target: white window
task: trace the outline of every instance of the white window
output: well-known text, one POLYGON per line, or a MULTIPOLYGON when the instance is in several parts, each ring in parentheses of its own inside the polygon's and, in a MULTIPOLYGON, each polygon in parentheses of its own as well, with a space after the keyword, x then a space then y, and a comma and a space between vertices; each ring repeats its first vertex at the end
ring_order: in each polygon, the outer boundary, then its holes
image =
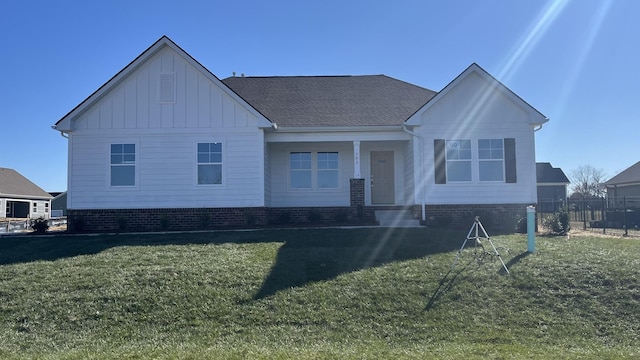
POLYGON ((448 182, 466 182, 471 181, 472 177, 471 168, 472 159, 471 152, 471 140, 446 140, 446 178, 448 182))
POLYGON ((317 180, 318 188, 338 188, 339 184, 339 159, 338 152, 317 152, 317 167, 318 171, 317 176, 317 180))
POLYGON ((308 189, 312 188, 312 167, 311 152, 290 152, 290 187, 294 189, 308 189))
POLYGON ((478 142, 479 176, 480 181, 504 181, 504 146, 503 139, 480 139, 478 142))
POLYGON ((218 142, 212 143, 197 143, 197 177, 198 185, 220 185, 223 181, 223 165, 222 156, 223 154, 222 143, 218 142))
POLYGON ((118 186, 135 186, 135 169, 136 163, 135 144, 111 144, 110 171, 110 185, 115 187, 118 186))
POLYGON ((35 213, 39 212, 36 210, 38 209, 37 202, 33 202, 33 208, 32 212, 35 213))
POLYGON ((44 209, 45 213, 49 213, 49 203, 45 203, 44 205, 44 209))

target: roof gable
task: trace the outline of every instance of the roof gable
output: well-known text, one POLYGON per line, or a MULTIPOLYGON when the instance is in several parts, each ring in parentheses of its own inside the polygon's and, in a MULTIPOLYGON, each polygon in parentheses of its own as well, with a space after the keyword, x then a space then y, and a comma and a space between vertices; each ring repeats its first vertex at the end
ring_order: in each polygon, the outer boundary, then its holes
POLYGON ((433 91, 383 75, 366 75, 364 76, 301 76, 279 77, 230 77, 222 81, 269 119, 280 127, 350 126, 400 126, 418 109, 437 93, 433 91))
POLYGON ((625 184, 640 183, 640 160, 638 162, 616 175, 609 180, 605 182, 605 185, 610 186, 625 184))
POLYGON ((473 102, 479 106, 484 106, 485 101, 489 100, 493 93, 497 92, 501 94, 507 99, 530 115, 528 121, 532 125, 541 125, 549 121, 546 117, 478 65, 473 63, 432 98, 421 108, 407 121, 407 125, 422 125, 422 120, 420 115, 426 112, 448 94, 458 87, 470 77, 476 76, 483 80, 485 84, 483 93, 479 94, 474 94, 474 98, 467 100, 473 102))
POLYGON ((230 97, 241 104, 253 115, 259 119, 259 127, 270 127, 271 125, 267 119, 254 108, 225 85, 212 73, 166 36, 163 36, 142 53, 83 101, 59 120, 56 123, 53 128, 60 131, 72 131, 71 121, 81 116, 84 112, 90 108, 126 79, 138 69, 150 61, 165 48, 170 48, 184 60, 195 68, 209 80, 215 84, 230 97))
POLYGON ((569 184, 570 182, 568 178, 560 168, 554 168, 548 161, 543 163, 536 163, 536 169, 537 183, 540 184, 550 183, 557 184, 569 184))
POLYGON ((50 199, 52 196, 15 170, 7 168, 0 168, 0 197, 38 198, 45 199, 50 199))

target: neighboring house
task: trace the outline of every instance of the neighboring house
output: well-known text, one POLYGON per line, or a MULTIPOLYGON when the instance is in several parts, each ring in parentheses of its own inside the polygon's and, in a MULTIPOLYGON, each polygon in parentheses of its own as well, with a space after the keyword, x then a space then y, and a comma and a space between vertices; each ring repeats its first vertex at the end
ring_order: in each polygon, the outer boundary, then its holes
POLYGON ((52 196, 15 170, 7 168, 0 168, 0 218, 49 218, 51 202, 52 196))
POLYGON ((561 168, 554 168, 549 162, 540 162, 536 164, 538 206, 537 210, 543 212, 555 212, 567 203, 567 186, 571 183, 561 168))
POLYGON ((61 217, 67 215, 67 192, 49 193, 54 197, 51 201, 51 205, 52 217, 61 217))
POLYGON ((526 206, 537 202, 534 134, 548 119, 474 63, 438 93, 382 75, 350 76, 234 77, 220 80, 167 37, 163 37, 56 123, 54 127, 69 140, 68 215, 71 230, 80 225, 96 230, 168 228, 187 229, 208 226, 260 225, 284 220, 301 221, 315 217, 369 220, 376 209, 409 209, 428 224, 437 223, 443 218, 452 218, 453 224, 466 226, 466 215, 482 211, 501 216, 524 214, 526 206))
POLYGON ((607 196, 609 199, 610 206, 614 206, 620 208, 624 206, 629 207, 640 208, 640 161, 616 175, 604 183, 606 188, 607 196))

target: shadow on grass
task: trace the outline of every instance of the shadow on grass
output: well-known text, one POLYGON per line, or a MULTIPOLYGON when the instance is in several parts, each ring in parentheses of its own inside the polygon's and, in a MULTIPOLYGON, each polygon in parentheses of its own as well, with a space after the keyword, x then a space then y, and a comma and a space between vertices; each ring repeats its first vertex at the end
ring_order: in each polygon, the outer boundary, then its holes
POLYGON ((463 234, 459 231, 417 228, 375 228, 364 231, 356 230, 330 230, 320 233, 314 238, 300 239, 287 241, 279 250, 275 264, 253 299, 260 299, 271 296, 281 290, 304 285, 311 282, 331 279, 341 274, 378 266, 393 262, 421 258, 431 254, 449 252, 456 249, 459 244, 458 240, 463 234))
POLYGON ((301 286, 313 282, 331 279, 341 274, 378 266, 393 262, 420 258, 433 254, 449 252, 457 249, 464 234, 458 230, 415 228, 370 228, 350 229, 317 228, 313 229, 290 229, 278 230, 274 229, 251 231, 226 231, 197 233, 147 234, 91 235, 75 236, 44 236, 6 237, 0 238, 0 265, 38 261, 50 261, 84 255, 93 255, 114 247, 129 246, 151 246, 234 243, 284 243, 279 248, 274 264, 254 298, 259 299, 271 296, 281 290, 301 286))

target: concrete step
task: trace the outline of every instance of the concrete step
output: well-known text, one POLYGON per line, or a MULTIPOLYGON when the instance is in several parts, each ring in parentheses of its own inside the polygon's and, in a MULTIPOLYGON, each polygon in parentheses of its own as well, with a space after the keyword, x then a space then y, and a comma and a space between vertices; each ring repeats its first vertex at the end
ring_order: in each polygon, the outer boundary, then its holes
POLYGON ((409 210, 401 210, 375 210, 375 216, 381 227, 420 227, 420 221, 414 218, 409 210))

